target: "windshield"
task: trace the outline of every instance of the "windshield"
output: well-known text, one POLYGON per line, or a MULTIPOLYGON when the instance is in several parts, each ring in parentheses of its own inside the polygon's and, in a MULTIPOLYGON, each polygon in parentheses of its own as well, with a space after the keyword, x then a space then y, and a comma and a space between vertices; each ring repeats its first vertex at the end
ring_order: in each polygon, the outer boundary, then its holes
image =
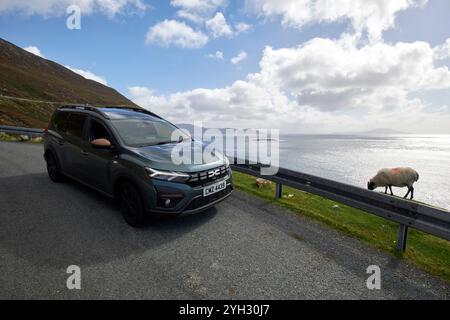
POLYGON ((139 147, 180 142, 184 140, 191 139, 189 135, 185 133, 173 125, 163 120, 157 119, 152 120, 136 119, 123 119, 119 120, 115 120, 111 121, 114 126, 123 140, 125 144, 135 147, 139 147))

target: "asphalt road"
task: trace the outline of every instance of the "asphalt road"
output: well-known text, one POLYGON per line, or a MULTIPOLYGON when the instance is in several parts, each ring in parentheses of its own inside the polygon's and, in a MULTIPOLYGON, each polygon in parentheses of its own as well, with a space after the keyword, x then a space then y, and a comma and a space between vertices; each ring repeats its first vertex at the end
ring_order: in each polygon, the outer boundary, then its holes
POLYGON ((450 298, 450 285, 427 274, 406 263, 314 222, 294 215, 283 209, 239 192, 212 209, 197 215, 159 220, 141 229, 136 230, 126 225, 118 209, 106 198, 75 182, 51 183, 46 174, 40 145, 0 142, 0 299, 52 298, 73 299, 85 298, 166 299, 425 299, 450 298), (382 290, 368 290, 366 286, 366 267, 377 264, 381 269, 382 290), (78 265, 81 269, 81 290, 68 290, 66 286, 68 265, 78 265))

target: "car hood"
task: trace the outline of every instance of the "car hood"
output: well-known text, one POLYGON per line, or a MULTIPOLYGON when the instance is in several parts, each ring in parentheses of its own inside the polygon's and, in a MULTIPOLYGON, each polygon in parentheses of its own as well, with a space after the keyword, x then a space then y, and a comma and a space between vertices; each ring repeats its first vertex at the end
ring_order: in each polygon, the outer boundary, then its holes
POLYGON ((136 148, 129 148, 132 152, 142 157, 148 165, 149 167, 160 170, 184 172, 194 172, 207 170, 226 164, 226 160, 222 153, 216 151, 215 154, 208 159, 201 159, 201 162, 195 163, 186 163, 176 164, 172 159, 172 154, 182 150, 186 152, 190 151, 191 155, 191 159, 193 159, 195 153, 203 154, 205 150, 206 146, 200 142, 194 141, 185 141, 185 142, 151 146, 136 148))

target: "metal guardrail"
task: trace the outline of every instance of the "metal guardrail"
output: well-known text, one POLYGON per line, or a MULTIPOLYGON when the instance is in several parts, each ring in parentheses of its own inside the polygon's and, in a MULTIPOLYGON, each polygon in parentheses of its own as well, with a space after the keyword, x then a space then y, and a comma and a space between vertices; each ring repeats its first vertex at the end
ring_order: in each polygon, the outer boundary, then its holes
POLYGON ((31 137, 35 137, 42 136, 44 132, 44 129, 28 128, 9 126, 0 126, 0 132, 11 134, 19 135, 23 135, 31 137))
POLYGON ((276 175, 264 176, 260 174, 261 164, 242 164, 235 159, 232 166, 233 170, 269 180, 276 183, 275 194, 275 198, 282 198, 282 187, 284 185, 313 194, 321 196, 364 211, 394 222, 399 223, 399 227, 397 245, 397 250, 403 252, 406 248, 408 229, 410 227, 450 241, 450 212, 448 211, 405 199, 379 193, 327 179, 282 168, 281 167, 276 175))
MULTIPOLYGON (((450 212, 445 210, 408 200, 367 190, 354 186, 319 177, 282 168, 278 170, 277 174, 269 176, 261 175, 261 164, 253 164, 245 163, 235 158, 231 165, 233 170, 270 180, 276 183, 275 198, 281 198, 283 185, 327 198, 381 217, 399 224, 397 250, 403 252, 406 248, 408 229, 410 227, 450 241, 450 212)), ((34 137, 43 135, 44 129, 26 128, 7 126, 0 126, 0 132, 34 137)))

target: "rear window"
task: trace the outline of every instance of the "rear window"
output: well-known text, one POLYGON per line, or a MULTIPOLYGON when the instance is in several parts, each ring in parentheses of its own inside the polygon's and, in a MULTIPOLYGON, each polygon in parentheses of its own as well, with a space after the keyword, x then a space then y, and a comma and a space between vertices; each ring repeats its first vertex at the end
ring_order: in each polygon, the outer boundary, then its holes
POLYGON ((85 125, 87 117, 85 115, 73 113, 74 114, 70 114, 69 118, 68 118, 66 126, 65 131, 67 134, 72 135, 76 137, 82 138, 83 134, 84 125, 85 125))
POLYGON ((65 129, 65 127, 69 113, 65 112, 58 112, 55 116, 54 123, 53 121, 54 127, 54 129, 57 131, 63 132, 65 129))

